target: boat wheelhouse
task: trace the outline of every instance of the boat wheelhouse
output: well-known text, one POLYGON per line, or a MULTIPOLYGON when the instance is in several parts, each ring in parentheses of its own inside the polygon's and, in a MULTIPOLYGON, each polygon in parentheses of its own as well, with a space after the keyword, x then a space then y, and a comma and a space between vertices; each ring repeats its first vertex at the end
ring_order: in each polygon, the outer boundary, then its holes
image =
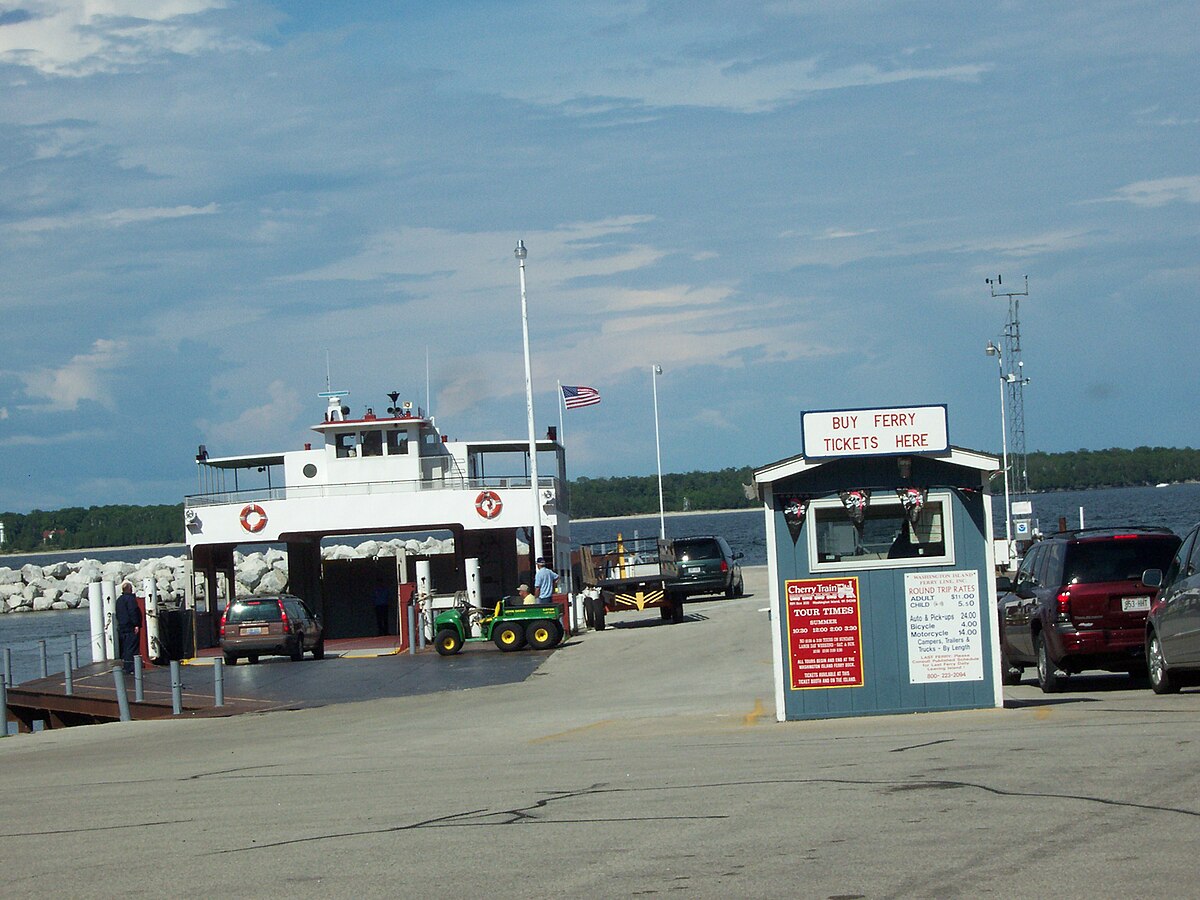
MULTIPOLYGON (((391 392, 384 416, 368 407, 360 418, 351 418, 344 390, 321 394, 328 402, 323 421, 312 427, 322 438, 299 450, 215 458, 202 446, 196 458, 201 491, 184 499, 184 515, 191 576, 186 603, 190 609, 215 613, 218 599, 235 593, 234 551, 248 544, 283 544, 287 548, 289 591, 308 601, 334 628, 334 636, 353 637, 369 618, 346 608, 367 606, 371 587, 360 578, 331 585, 324 576, 321 541, 332 536, 373 536, 449 532, 453 539, 453 563, 437 572, 436 592, 475 591, 482 603, 493 603, 531 577, 534 528, 541 522, 543 554, 558 572, 569 570, 569 532, 564 451, 553 430, 536 443, 538 472, 547 472, 532 485, 528 440, 457 441, 440 432, 433 418, 391 392)), ((395 581, 409 581, 407 571, 396 571, 395 581)))

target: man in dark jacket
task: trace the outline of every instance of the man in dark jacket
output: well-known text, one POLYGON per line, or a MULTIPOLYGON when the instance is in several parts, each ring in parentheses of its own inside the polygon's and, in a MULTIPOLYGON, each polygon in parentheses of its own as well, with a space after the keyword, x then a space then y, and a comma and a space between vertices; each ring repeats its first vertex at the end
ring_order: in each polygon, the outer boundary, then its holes
POLYGON ((123 661, 124 671, 128 674, 134 673, 134 658, 139 646, 139 636, 141 625, 141 612, 131 583, 125 581, 122 586, 122 592, 116 602, 116 615, 120 653, 123 661))

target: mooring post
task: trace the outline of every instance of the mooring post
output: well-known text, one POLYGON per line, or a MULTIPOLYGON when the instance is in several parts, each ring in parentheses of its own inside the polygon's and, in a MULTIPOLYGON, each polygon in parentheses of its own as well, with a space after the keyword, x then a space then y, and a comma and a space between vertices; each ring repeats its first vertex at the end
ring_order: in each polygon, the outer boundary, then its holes
POLYGON ((174 715, 180 715, 182 711, 182 689, 180 665, 178 660, 172 660, 170 663, 172 699, 172 710, 174 715))
POLYGON ((223 670, 224 666, 223 659, 219 657, 213 661, 214 685, 214 707, 222 707, 225 705, 224 698, 224 677, 223 670))
POLYGON ((48 677, 48 662, 46 640, 42 639, 38 641, 40 664, 40 677, 44 679, 48 677))
POLYGON ((129 703, 125 681, 125 674, 122 666, 118 665, 112 667, 112 673, 114 681, 119 712, 120 721, 125 722, 131 721, 131 716, 129 703))
POLYGON ((11 649, 6 646, 3 650, 3 674, 6 684, 11 685, 13 684, 12 666, 11 649))
POLYGON ((408 651, 410 655, 415 655, 416 651, 416 642, 414 638, 416 613, 415 615, 415 604, 409 603, 407 609, 407 625, 408 651))
POLYGON ((144 690, 143 661, 140 655, 135 655, 134 660, 134 683, 135 701, 140 703, 144 701, 144 690))
POLYGON ((64 670, 65 684, 64 688, 66 696, 73 696, 73 675, 71 662, 71 654, 69 651, 64 653, 64 670))
POLYGON ((79 667, 79 655, 78 632, 73 632, 71 636, 72 640, 72 649, 71 653, 72 663, 71 668, 79 667))
POLYGON ((8 681, 4 674, 0 674, 0 737, 4 737, 8 736, 7 687, 8 681))

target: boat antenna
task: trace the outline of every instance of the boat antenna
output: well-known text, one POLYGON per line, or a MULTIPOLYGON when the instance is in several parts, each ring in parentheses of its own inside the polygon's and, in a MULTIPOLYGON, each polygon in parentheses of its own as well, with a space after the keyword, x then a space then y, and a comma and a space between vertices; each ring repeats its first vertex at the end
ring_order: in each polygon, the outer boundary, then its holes
POLYGON ((425 349, 426 389, 426 416, 431 418, 432 414, 430 406, 430 376, 429 353, 428 344, 425 349))
POLYGON ((330 352, 328 348, 325 349, 326 363, 326 392, 331 392, 330 362, 330 352))

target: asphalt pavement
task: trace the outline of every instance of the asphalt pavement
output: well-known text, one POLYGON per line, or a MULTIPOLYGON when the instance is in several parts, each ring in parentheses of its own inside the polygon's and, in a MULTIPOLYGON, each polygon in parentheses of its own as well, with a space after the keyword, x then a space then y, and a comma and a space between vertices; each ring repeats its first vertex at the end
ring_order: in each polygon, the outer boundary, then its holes
POLYGON ((1076 679, 1069 693, 1044 696, 1031 681, 1006 691, 1007 709, 785 723, 774 721, 766 568, 746 569, 747 598, 690 602, 685 623, 660 625, 657 612, 611 615, 612 628, 576 637, 517 680, 294 710, 216 719, 121 723, 51 731, 0 739, 3 797, 0 854, 5 896, 172 896, 212 891, 228 896, 377 896, 618 897, 664 893, 701 897, 1192 896, 1200 816, 1195 735, 1200 691, 1158 698, 1141 683, 1110 675, 1076 679))

